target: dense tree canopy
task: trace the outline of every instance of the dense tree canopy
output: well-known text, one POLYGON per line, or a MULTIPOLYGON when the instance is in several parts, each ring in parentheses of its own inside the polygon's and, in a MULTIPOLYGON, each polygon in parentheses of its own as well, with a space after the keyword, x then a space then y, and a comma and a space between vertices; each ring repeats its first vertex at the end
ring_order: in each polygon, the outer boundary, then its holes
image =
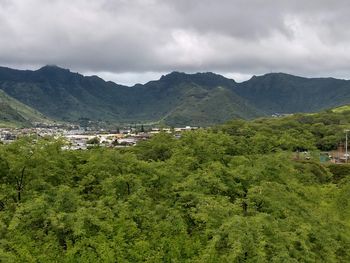
POLYGON ((48 139, 23 138, 9 145, 0 145, 0 262, 350 262, 350 167, 322 164, 315 158, 294 161, 292 151, 305 150, 315 151, 334 148, 341 140, 343 135, 339 129, 348 123, 346 114, 325 113, 320 115, 299 115, 278 119, 267 119, 250 122, 237 121, 215 128, 184 133, 179 140, 170 135, 160 134, 134 147, 119 149, 95 148, 85 151, 62 150, 63 141, 48 139))

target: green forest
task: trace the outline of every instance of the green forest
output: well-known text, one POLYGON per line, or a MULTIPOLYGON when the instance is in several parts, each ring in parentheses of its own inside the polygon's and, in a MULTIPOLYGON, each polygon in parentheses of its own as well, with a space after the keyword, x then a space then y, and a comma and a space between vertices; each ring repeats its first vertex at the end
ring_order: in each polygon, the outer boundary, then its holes
POLYGON ((179 140, 170 134, 160 133, 134 147, 118 149, 97 147, 84 151, 61 150, 66 141, 49 138, 40 139, 25 137, 7 145, 0 145, 0 262, 234 262, 350 262, 350 164, 334 164, 320 161, 319 152, 334 150, 345 138, 344 129, 350 128, 350 111, 327 111, 316 114, 298 114, 281 118, 267 118, 251 121, 235 120, 219 126, 183 133, 179 140), (295 158, 295 152, 310 152, 311 159, 295 158))

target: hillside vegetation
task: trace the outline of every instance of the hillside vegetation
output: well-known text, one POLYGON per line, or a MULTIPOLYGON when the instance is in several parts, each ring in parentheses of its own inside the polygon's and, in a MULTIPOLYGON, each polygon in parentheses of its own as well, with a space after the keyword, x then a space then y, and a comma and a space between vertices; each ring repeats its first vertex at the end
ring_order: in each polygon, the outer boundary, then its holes
POLYGON ((31 126, 35 122, 52 122, 43 115, 37 111, 11 97, 7 95, 4 91, 0 90, 0 127, 16 127, 31 126))
POLYGON ((335 148, 344 136, 342 129, 350 125, 350 111, 341 113, 325 112, 318 114, 289 116, 285 118, 263 119, 248 122, 240 120, 230 122, 215 128, 184 133, 180 139, 161 133, 135 147, 120 149, 95 148, 87 151, 62 151, 62 142, 49 139, 34 141, 30 138, 24 138, 12 144, 0 146, 0 262, 58 262, 113 262, 309 262, 350 262, 350 165, 320 164, 316 154, 319 150, 335 148), (311 152, 313 157, 309 160, 293 160, 294 150, 311 152))
POLYGON ((305 78, 282 73, 271 73, 261 76, 255 77, 237 86, 235 90, 237 94, 248 101, 257 108, 268 114, 276 113, 317 112, 326 109, 346 104, 350 104, 350 81, 331 78, 305 78))
POLYGON ((129 87, 105 81, 96 76, 87 77, 56 66, 46 66, 38 70, 34 71, 15 70, 7 68, 0 68, 0 88, 10 96, 49 117, 58 120, 72 122, 100 121, 109 124, 154 123, 160 123, 172 126, 188 125, 197 126, 210 126, 223 123, 234 118, 252 119, 277 113, 315 112, 326 109, 350 104, 350 81, 330 78, 304 78, 281 73, 273 73, 251 78, 250 80, 241 83, 210 72, 204 73, 189 74, 178 72, 173 72, 162 77, 158 80, 129 87))
POLYGON ((21 71, 4 68, 0 68, 0 88, 13 97, 46 115, 55 119, 74 122, 82 120, 106 121, 110 123, 163 122, 169 125, 196 125, 205 126, 226 121, 233 117, 252 118, 260 115, 259 111, 243 99, 235 95, 231 87, 234 81, 212 73, 208 73, 189 75, 182 73, 174 72, 156 81, 152 81, 144 85, 139 84, 132 87, 128 87, 105 81, 95 76, 86 77, 55 66, 47 66, 35 71, 21 71))
POLYGON ((334 112, 337 113, 341 113, 346 111, 350 111, 350 105, 346 105, 338 107, 337 107, 331 110, 334 112))

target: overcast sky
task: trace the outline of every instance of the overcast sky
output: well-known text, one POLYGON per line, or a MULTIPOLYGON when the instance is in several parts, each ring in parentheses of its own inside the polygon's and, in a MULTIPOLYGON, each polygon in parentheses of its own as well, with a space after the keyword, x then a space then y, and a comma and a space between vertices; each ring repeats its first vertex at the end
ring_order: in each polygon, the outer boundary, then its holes
POLYGON ((271 72, 283 72, 305 76, 330 76, 342 78, 350 78, 350 1, 344 0, 177 0, 0 0, 0 65, 18 68, 37 68, 47 64, 55 64, 85 74, 96 74, 106 79, 125 84, 147 81, 174 70, 187 72, 212 71, 241 81, 251 76, 271 72))

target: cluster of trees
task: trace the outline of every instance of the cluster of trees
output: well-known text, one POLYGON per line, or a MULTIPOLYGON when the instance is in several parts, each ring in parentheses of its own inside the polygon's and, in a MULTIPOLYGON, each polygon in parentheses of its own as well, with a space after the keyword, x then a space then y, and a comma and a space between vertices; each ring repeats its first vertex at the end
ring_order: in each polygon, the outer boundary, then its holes
POLYGON ((321 113, 309 114, 296 114, 280 118, 262 118, 249 122, 241 120, 234 120, 224 125, 214 128, 215 131, 220 130, 236 138, 245 145, 251 146, 255 149, 248 149, 258 153, 270 152, 272 150, 286 150, 290 151, 307 150, 315 150, 326 151, 335 150, 345 139, 345 135, 344 130, 350 128, 350 111, 346 111, 337 113, 330 110, 321 113))
POLYGON ((350 168, 346 165, 341 168, 322 165, 316 161, 293 161, 291 150, 327 147, 327 143, 319 145, 325 137, 336 136, 330 134, 335 118, 330 119, 330 126, 317 114, 292 117, 244 122, 238 121, 208 130, 201 130, 184 133, 180 139, 161 133, 135 147, 119 149, 95 148, 85 151, 72 151, 62 150, 63 142, 59 140, 24 138, 8 145, 0 145, 0 262, 227 262, 350 262, 350 176, 350 168))

